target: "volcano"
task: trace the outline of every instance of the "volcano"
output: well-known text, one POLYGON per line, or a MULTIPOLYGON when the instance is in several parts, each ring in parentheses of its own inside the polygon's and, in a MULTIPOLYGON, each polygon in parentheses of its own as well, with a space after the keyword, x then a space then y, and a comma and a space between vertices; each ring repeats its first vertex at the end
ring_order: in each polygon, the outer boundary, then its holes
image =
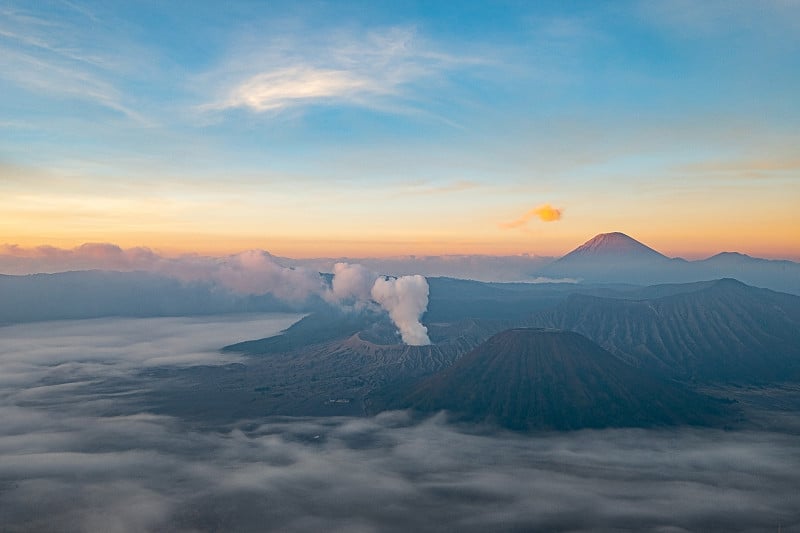
POLYGON ((458 360, 454 365, 423 381, 398 406, 425 412, 448 411, 455 420, 492 423, 515 430, 563 430, 610 427, 646 427, 684 424, 697 425, 716 425, 732 414, 727 403, 694 392, 677 383, 661 379, 627 364, 582 335, 566 331, 528 328, 517 328, 498 333, 458 360))
POLYGON ((559 259, 539 270, 536 275, 553 278, 570 278, 590 282, 635 283, 647 284, 653 279, 664 281, 682 279, 683 272, 686 268, 687 262, 681 259, 672 259, 621 232, 611 232, 597 235, 559 259))
POLYGON ((560 259, 560 261, 567 262, 582 258, 616 257, 649 259, 654 260, 663 260, 668 258, 655 250, 621 232, 612 232, 597 235, 585 243, 576 248, 560 259))

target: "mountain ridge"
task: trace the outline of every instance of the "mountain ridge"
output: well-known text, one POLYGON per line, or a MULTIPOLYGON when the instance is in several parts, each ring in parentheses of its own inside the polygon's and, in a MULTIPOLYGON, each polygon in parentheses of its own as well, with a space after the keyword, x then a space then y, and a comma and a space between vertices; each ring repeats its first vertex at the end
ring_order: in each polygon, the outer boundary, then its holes
POLYGON ((455 421, 490 422, 514 430, 567 430, 609 427, 646 427, 684 424, 697 425, 716 425, 730 413, 724 402, 701 395, 679 384, 662 379, 627 364, 582 335, 574 332, 543 328, 512 328, 496 334, 463 356, 451 366, 424 380, 403 398, 393 400, 395 406, 422 412, 448 411, 455 421))
POLYGON ((754 257, 738 252, 721 252, 705 259, 689 261, 682 258, 671 258, 621 232, 599 234, 547 265, 530 273, 531 277, 545 277, 553 279, 572 279, 584 283, 626 283, 642 285, 650 285, 668 283, 682 283, 729 277, 735 278, 747 284, 800 295, 800 263, 786 260, 773 260, 754 257))
POLYGON ((675 286, 648 287, 632 298, 623 298, 573 293, 555 308, 532 315, 530 325, 570 330, 583 334, 614 354, 635 365, 685 381, 736 383, 753 383, 800 379, 800 297, 746 285, 738 280, 726 279, 675 286))

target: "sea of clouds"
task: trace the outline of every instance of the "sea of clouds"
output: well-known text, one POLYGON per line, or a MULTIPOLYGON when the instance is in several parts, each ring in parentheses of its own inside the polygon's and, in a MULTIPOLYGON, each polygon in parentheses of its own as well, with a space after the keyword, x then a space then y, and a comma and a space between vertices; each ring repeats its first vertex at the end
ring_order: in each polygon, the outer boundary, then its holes
POLYGON ((529 435, 468 430, 448 424, 443 414, 419 423, 403 412, 389 412, 373 418, 280 418, 236 421, 214 427, 148 412, 137 399, 166 386, 151 370, 166 367, 247 362, 216 350, 220 345, 279 332, 297 319, 297 315, 252 315, 196 318, 105 319, 27 324, 0 328, 0 521, 5 531, 312 531, 512 531, 535 530, 562 531, 632 530, 643 531, 800 531, 800 438, 796 431, 646 430, 611 430, 529 435))

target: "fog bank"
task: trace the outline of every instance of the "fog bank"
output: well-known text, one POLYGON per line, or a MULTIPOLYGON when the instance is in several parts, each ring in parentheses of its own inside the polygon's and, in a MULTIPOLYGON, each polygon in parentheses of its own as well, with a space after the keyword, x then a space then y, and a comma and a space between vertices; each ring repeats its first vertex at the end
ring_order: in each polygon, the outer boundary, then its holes
POLYGON ((441 415, 418 424, 399 411, 372 418, 234 420, 222 427, 194 426, 174 417, 152 415, 140 407, 150 391, 169 386, 156 371, 161 366, 228 363, 212 346, 252 337, 276 316, 237 322, 227 318, 76 321, 0 328, 0 518, 6 530, 131 532, 219 530, 342 531, 519 531, 535 529, 557 531, 637 530, 642 531, 731 531, 800 530, 800 436, 770 432, 681 429, 668 431, 612 430, 526 436, 504 433, 468 434, 447 424, 441 415))

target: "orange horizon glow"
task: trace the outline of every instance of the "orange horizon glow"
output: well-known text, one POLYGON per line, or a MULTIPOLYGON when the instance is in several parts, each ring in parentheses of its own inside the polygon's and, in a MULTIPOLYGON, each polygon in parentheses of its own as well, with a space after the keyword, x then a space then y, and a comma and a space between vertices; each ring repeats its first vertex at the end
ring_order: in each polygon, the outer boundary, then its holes
MULTIPOLYGON (((175 257, 189 254, 216 257, 232 255, 249 250, 263 250, 277 256, 296 259, 335 258, 385 258, 419 256, 508 256, 561 257, 593 237, 594 233, 562 242, 542 239, 528 242, 508 241, 448 240, 418 240, 402 239, 375 241, 348 239, 317 239, 261 238, 226 236, 183 235, 172 239, 166 237, 144 239, 133 237, 81 239, 63 237, 45 240, 31 238, 0 241, 0 253, 13 253, 11 248, 18 247, 23 255, 35 255, 38 247, 51 247, 64 250, 76 249, 85 244, 113 244, 123 249, 146 248, 167 257, 175 257)), ((622 231, 668 257, 678 257, 690 260, 704 259, 722 252, 735 252, 767 259, 800 261, 800 249, 781 246, 780 242, 739 243, 723 240, 710 244, 699 242, 689 242, 667 237, 648 238, 645 234, 622 231)), ((610 229, 599 232, 603 233, 618 230, 610 229)))
POLYGON ((257 4, 229 17, 223 26, 203 17, 185 19, 192 32, 177 36, 175 26, 155 24, 149 10, 107 10, 112 22, 103 27, 71 11, 29 1, 34 16, 6 13, 16 30, 0 43, 13 51, 1 73, 5 100, 0 157, 0 243, 72 249, 84 243, 113 243, 124 248, 145 247, 162 254, 224 256, 258 248, 289 259, 471 255, 560 257, 600 233, 620 231, 669 257, 703 259, 725 251, 800 262, 800 179, 798 93, 796 10, 776 5, 706 6, 689 17, 708 17, 705 24, 686 24, 688 18, 592 5, 584 15, 573 7, 487 6, 484 15, 506 12, 507 20, 487 33, 440 31, 441 9, 426 15, 415 7, 400 22, 338 9, 319 19, 303 6, 285 20, 257 4), (254 34, 251 11, 264 17, 262 30, 254 34), (206 45, 186 48, 181 39, 206 45))

